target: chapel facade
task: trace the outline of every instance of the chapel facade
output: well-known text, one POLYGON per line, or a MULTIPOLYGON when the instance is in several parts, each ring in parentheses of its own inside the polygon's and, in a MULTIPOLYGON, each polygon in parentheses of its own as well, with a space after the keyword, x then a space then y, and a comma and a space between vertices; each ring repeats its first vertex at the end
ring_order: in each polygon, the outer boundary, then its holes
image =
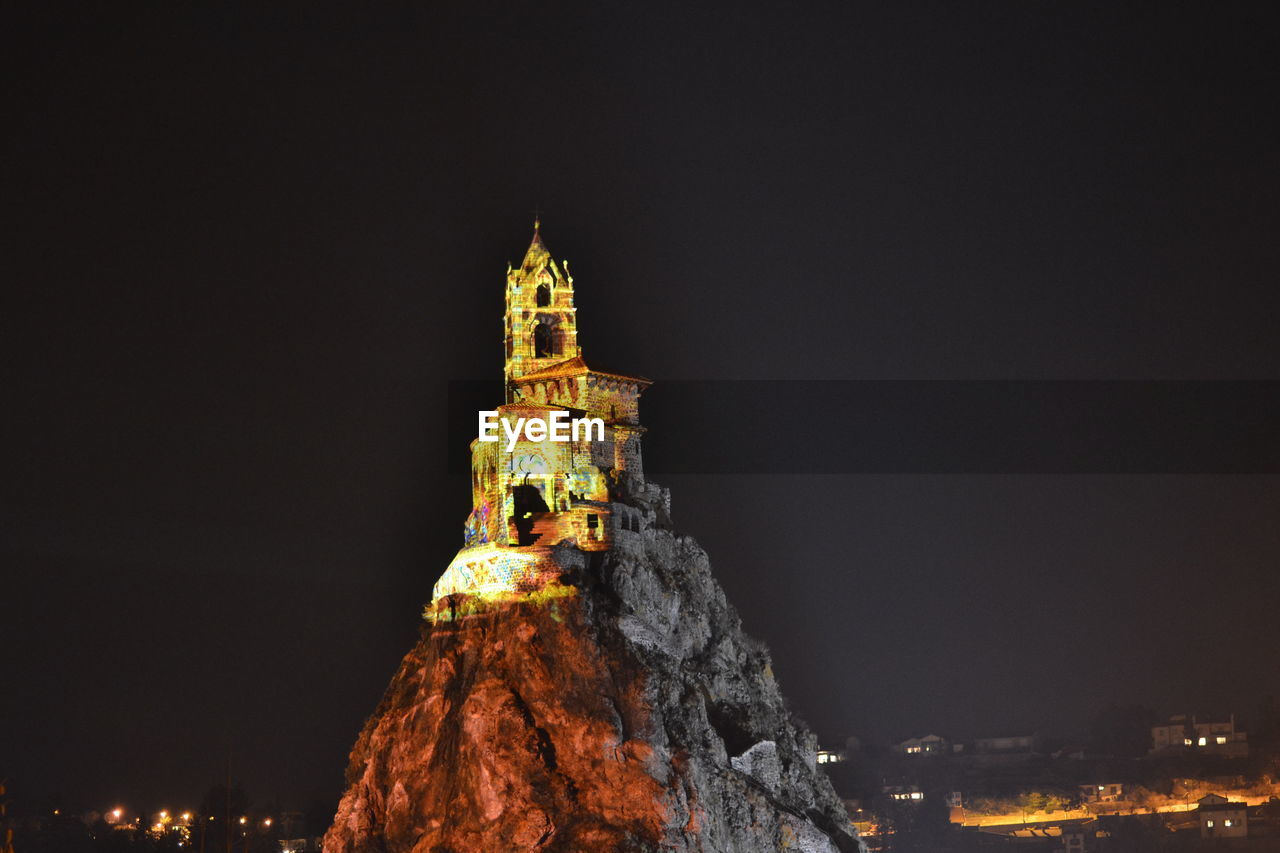
POLYGON ((649 381, 644 378, 592 369, 585 362, 579 345, 573 280, 567 262, 554 260, 541 239, 539 222, 535 222, 533 239, 520 265, 507 271, 504 328, 505 403, 497 407, 498 418, 514 426, 519 418, 550 420, 553 412, 564 411, 571 418, 599 418, 604 424, 603 440, 589 430, 572 441, 531 441, 523 435, 509 451, 507 440, 471 442, 472 509, 464 528, 464 545, 433 588, 433 604, 453 594, 496 595, 537 591, 560 573, 550 558, 551 547, 565 542, 585 551, 607 551, 618 530, 631 530, 634 523, 623 507, 610 501, 610 490, 624 475, 634 484, 644 483, 638 401, 649 381))

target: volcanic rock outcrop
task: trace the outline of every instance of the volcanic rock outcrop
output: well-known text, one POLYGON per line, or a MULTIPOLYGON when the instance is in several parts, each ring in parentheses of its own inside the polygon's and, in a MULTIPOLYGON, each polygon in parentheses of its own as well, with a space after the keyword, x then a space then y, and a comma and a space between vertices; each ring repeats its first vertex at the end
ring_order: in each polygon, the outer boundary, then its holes
POLYGON ((861 850, 840 802, 816 764, 815 738, 785 709, 764 648, 746 636, 695 541, 672 532, 669 493, 644 480, 639 399, 649 380, 589 367, 579 346, 573 276, 545 248, 537 224, 521 265, 508 268, 504 319, 505 403, 480 415, 482 427, 471 447, 472 510, 464 526, 464 544, 434 586, 421 640, 405 658, 352 752, 345 793, 324 843, 325 853, 502 853, 506 851, 748 853, 785 850, 821 853, 861 850), (571 415, 585 430, 558 437, 546 426, 571 415), (489 419, 502 425, 505 444, 484 431, 489 419))
POLYGON ((462 853, 501 851, 806 851, 812 853, 861 850, 842 805, 815 761, 815 739, 785 708, 764 647, 744 634, 739 618, 710 572, 707 556, 694 540, 671 531, 668 492, 649 484, 615 497, 637 522, 617 530, 611 551, 590 553, 562 544, 552 554, 563 575, 539 595, 493 602, 455 594, 436 603, 419 641, 403 662, 351 753, 346 792, 323 845, 326 853, 462 853))

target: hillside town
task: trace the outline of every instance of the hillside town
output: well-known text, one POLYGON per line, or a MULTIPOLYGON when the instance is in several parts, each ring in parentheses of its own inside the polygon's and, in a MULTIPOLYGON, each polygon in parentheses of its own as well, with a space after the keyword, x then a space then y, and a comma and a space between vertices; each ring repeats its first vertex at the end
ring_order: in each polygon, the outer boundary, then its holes
POLYGON ((817 762, 827 770, 868 847, 874 851, 919 851, 1024 850, 1028 853, 1221 849, 1271 851, 1280 849, 1280 706, 1270 697, 1252 715, 1176 713, 1162 718, 1139 706, 1110 706, 1098 712, 1077 738, 1052 737, 1033 732, 1009 732, 958 740, 937 732, 919 732, 896 742, 864 743, 856 737, 818 751, 817 762))
MULTIPOLYGON (((815 760, 831 779, 868 849, 877 853, 964 853, 989 850, 1015 850, 1030 853, 1125 853, 1129 851, 1280 850, 1280 703, 1268 697, 1250 715, 1177 713, 1161 718, 1145 707, 1112 705, 1097 712, 1076 738, 1015 731, 959 740, 936 732, 917 733, 897 741, 865 742, 855 736, 817 750, 815 760)), ((313 802, 300 811, 279 803, 255 804, 239 786, 215 786, 186 808, 71 803, 52 796, 0 790, 15 853, 319 853, 321 834, 331 818, 332 804, 313 802)))

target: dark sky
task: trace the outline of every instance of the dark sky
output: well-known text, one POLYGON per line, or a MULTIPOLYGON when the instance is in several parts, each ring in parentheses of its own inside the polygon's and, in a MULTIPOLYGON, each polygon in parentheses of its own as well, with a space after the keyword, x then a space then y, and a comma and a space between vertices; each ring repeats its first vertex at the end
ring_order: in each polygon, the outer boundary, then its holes
MULTIPOLYGON (((3 468, 0 472, 0 771, 21 792, 58 791, 77 802, 186 805, 221 775, 227 749, 253 798, 336 796, 350 745, 415 633, 420 606, 461 541, 468 483, 448 471, 447 382, 499 377, 503 270, 523 253, 537 206, 551 251, 570 260, 577 282, 581 340, 590 361, 658 380, 685 380, 1280 379, 1276 286, 1280 152, 1272 125, 1280 87, 1268 4, 1121 10, 1113 3, 949 3, 754 7, 455 4, 468 9, 191 11, 182 4, 105 4, 77 11, 5 13, 3 163, 3 468)), ((1242 712, 1280 684, 1273 652, 1280 640, 1280 476, 674 474, 654 477, 673 489, 677 526, 699 538, 749 630, 772 645, 783 690, 823 736, 901 737, 924 728, 960 737, 1008 729, 1068 732, 1107 700, 1242 712)), ((661 419, 701 433, 770 415, 768 400, 743 399, 738 410, 661 419)), ((778 441, 812 441, 818 455, 843 437, 838 422, 809 438, 780 421, 778 441)))

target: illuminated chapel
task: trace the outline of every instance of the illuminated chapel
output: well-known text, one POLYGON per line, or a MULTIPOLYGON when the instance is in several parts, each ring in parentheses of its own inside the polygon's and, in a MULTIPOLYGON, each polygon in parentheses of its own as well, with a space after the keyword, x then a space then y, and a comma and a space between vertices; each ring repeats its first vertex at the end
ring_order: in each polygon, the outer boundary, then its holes
POLYGON ((553 412, 566 411, 570 418, 600 418, 604 424, 603 441, 591 429, 569 442, 529 440, 523 433, 510 451, 505 433, 499 429, 500 441, 471 442, 472 510, 465 524, 464 545, 433 588, 432 607, 448 596, 460 593, 491 597, 539 591, 562 574, 550 554, 554 545, 567 544, 586 552, 607 550, 618 533, 639 530, 634 509, 611 501, 611 491, 625 478, 633 488, 643 484, 638 400, 650 381, 642 378, 592 369, 586 365, 578 340, 573 280, 566 261, 556 262, 542 241, 536 221, 532 241, 519 267, 507 269, 504 322, 505 402, 495 410, 514 429, 519 418, 550 420, 553 412))

